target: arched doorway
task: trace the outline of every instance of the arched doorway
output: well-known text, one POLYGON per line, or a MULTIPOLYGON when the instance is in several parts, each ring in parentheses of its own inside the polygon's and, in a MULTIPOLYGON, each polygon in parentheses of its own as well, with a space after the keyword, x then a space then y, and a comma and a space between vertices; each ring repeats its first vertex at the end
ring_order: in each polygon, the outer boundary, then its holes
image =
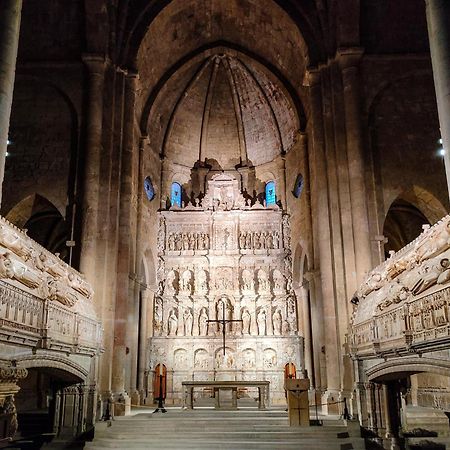
POLYGON ((93 391, 86 385, 84 380, 75 374, 59 368, 46 366, 43 360, 43 366, 29 367, 27 377, 18 383, 21 390, 15 395, 18 420, 18 432, 16 436, 33 442, 34 448, 40 448, 45 443, 57 437, 71 438, 82 435, 92 430, 94 419, 94 413, 95 407, 93 391))

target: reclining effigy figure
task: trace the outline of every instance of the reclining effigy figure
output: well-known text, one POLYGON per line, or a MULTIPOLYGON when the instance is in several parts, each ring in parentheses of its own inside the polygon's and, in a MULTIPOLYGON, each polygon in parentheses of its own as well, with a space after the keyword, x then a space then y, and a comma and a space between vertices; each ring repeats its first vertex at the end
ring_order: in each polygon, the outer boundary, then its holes
POLYGON ((50 255, 42 251, 35 259, 35 264, 40 270, 44 271, 57 278, 65 278, 67 275, 67 269, 57 258, 50 255))
POLYGON ((64 284, 64 283, 55 279, 49 279, 48 285, 49 291, 49 297, 51 300, 55 300, 66 306, 72 307, 77 301, 77 297, 75 293, 71 292, 72 289, 64 284))
POLYGON ((13 229, 8 227, 4 224, 0 224, 0 245, 2 245, 17 255, 24 258, 26 260, 31 256, 33 248, 27 244, 21 236, 13 229))
MULTIPOLYGON (((439 277, 450 269, 450 250, 449 250, 423 263, 404 276, 402 279, 402 283, 416 296, 436 284, 439 277)), ((448 277, 448 274, 444 275, 448 277)))
POLYGON ((8 278, 13 278, 14 274, 14 271, 12 265, 11 255, 8 251, 4 253, 0 254, 0 277, 1 279, 8 278))
POLYGON ((19 282, 32 289, 36 288, 42 284, 42 278, 41 274, 33 270, 17 258, 14 258, 10 253, 7 258, 10 260, 10 266, 13 272, 13 277, 11 277, 19 282))
POLYGON ((414 249, 416 260, 419 263, 438 255, 450 248, 450 221, 444 221, 433 228, 429 234, 425 234, 423 238, 419 240, 414 249))
POLYGON ((92 298, 93 292, 93 291, 90 285, 83 279, 79 276, 73 273, 69 273, 68 276, 68 283, 70 287, 71 287, 85 297, 89 299, 92 298))
POLYGON ((369 274, 367 281, 359 288, 356 294, 359 299, 365 298, 374 291, 381 289, 385 284, 387 280, 380 272, 376 271, 369 274))

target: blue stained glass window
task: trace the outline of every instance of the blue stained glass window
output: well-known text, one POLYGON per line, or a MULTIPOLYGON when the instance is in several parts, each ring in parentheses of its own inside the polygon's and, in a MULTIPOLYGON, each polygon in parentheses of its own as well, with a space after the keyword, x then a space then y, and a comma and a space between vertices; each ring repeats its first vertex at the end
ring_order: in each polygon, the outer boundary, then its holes
POLYGON ((155 193, 153 185, 150 177, 146 177, 144 181, 144 189, 146 193, 147 197, 149 201, 152 201, 155 196, 155 193))
POLYGON ((266 205, 276 204, 276 199, 275 182, 273 181, 269 181, 271 182, 266 183, 265 189, 265 193, 266 205))
POLYGON ((296 179, 293 191, 293 195, 297 198, 299 198, 303 190, 304 186, 304 180, 302 175, 300 174, 299 173, 296 179))
POLYGON ((178 205, 176 206, 181 207, 181 198, 182 194, 181 190, 181 186, 179 183, 175 182, 173 184, 172 182, 171 193, 171 205, 173 206, 178 205))

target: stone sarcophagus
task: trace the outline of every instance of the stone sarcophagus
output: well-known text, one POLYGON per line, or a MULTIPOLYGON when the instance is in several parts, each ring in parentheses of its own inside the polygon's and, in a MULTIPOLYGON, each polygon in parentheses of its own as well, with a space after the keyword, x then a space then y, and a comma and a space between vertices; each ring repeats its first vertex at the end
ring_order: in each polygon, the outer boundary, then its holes
POLYGON ((301 339, 298 335, 297 304, 292 288, 289 218, 277 206, 268 208, 259 204, 251 206, 247 205, 234 180, 226 175, 218 175, 208 182, 208 189, 201 205, 161 211, 159 217, 158 248, 159 252, 158 287, 154 310, 154 333, 150 343, 150 370, 161 362, 168 368, 168 401, 180 402, 182 397, 182 380, 270 380, 272 402, 284 401, 284 365, 290 362, 302 369, 301 339), (224 319, 239 320, 225 325, 226 353, 223 352, 222 324, 207 321, 224 319))
POLYGON ((370 272, 354 296, 352 302, 356 306, 353 317, 350 337, 352 350, 355 356, 362 359, 378 356, 401 356, 427 352, 437 349, 450 348, 450 329, 449 312, 450 290, 450 216, 446 216, 434 226, 426 230, 416 239, 370 272))

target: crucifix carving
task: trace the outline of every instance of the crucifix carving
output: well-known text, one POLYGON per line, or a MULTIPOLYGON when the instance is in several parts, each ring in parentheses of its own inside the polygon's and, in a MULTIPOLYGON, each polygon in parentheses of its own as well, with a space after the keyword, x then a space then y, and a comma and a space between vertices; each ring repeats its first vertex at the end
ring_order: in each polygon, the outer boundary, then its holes
POLYGON ((223 348, 223 353, 225 356, 226 350, 226 325, 227 323, 236 322, 242 322, 242 320, 240 319, 226 319, 226 310, 225 303, 226 302, 222 301, 222 309, 223 307, 222 319, 213 320, 208 318, 207 323, 215 323, 222 324, 222 328, 223 348))

